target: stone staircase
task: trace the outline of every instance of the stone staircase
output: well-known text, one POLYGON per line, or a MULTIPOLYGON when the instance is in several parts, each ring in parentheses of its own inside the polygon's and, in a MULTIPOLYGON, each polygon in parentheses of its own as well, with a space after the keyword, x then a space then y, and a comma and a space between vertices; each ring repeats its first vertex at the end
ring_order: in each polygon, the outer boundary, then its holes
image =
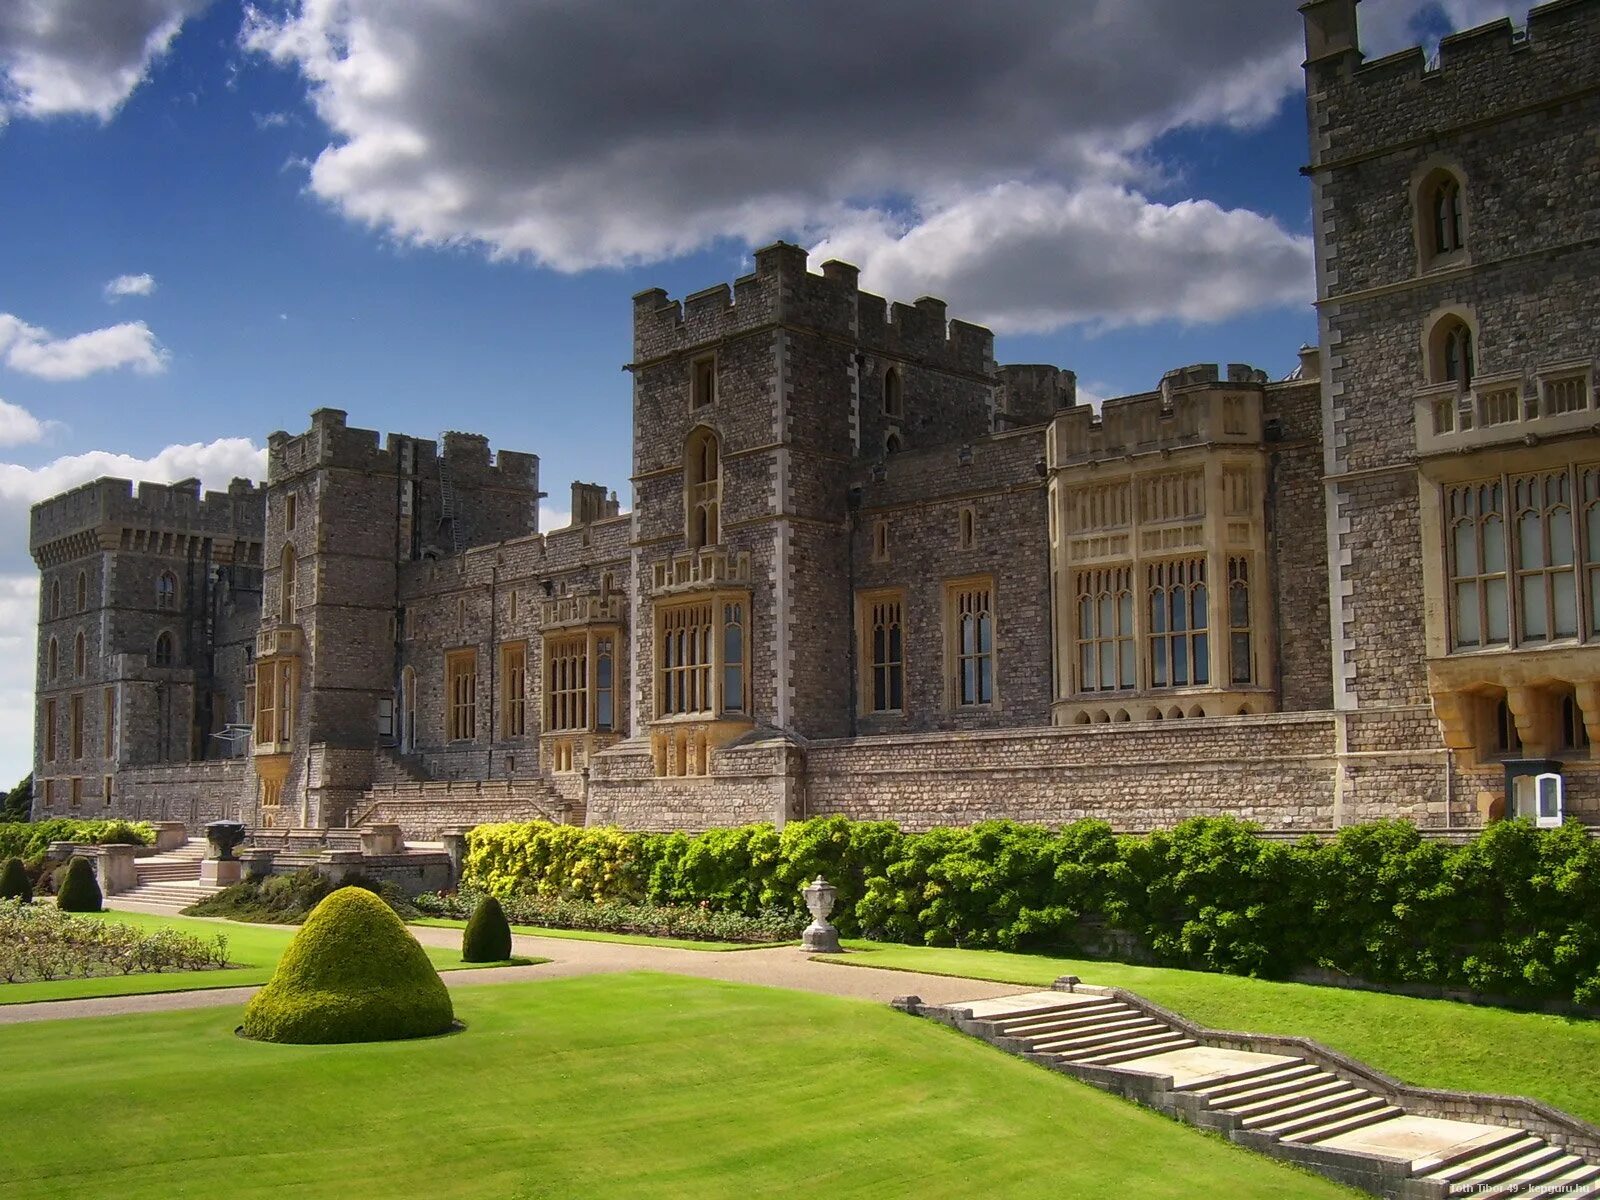
POLYGON ((140 905, 179 910, 214 894, 219 888, 200 883, 200 863, 208 851, 205 839, 189 839, 184 846, 162 854, 135 859, 136 887, 107 898, 115 903, 130 902, 140 905))
POLYGON ((1600 1129, 1533 1101, 1411 1088, 1312 1042, 1205 1030, 1119 989, 1071 988, 942 1006, 923 1006, 915 996, 896 1000, 896 1007, 944 1022, 1011 1052, 1128 1097, 1274 1157, 1287 1159, 1391 1200, 1439 1200, 1467 1196, 1485 1200, 1531 1197, 1600 1198, 1600 1129))

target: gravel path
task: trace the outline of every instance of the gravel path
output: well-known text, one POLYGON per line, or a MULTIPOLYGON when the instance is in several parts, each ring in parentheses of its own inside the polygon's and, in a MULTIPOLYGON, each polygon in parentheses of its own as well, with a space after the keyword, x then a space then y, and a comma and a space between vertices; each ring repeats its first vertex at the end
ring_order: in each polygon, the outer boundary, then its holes
MULTIPOLYGON (((883 1002, 914 993, 933 1005, 1037 990, 955 977, 925 975, 818 961, 796 947, 716 952, 620 943, 515 935, 513 941, 515 954, 550 959, 548 964, 450 971, 441 976, 451 988, 484 984, 503 984, 596 974, 650 971, 815 992, 883 1002)), ((29 1021, 118 1015, 238 1005, 255 992, 254 986, 0 1005, 0 1025, 29 1021)), ((459 947, 460 930, 417 926, 410 929, 424 945, 459 947)))

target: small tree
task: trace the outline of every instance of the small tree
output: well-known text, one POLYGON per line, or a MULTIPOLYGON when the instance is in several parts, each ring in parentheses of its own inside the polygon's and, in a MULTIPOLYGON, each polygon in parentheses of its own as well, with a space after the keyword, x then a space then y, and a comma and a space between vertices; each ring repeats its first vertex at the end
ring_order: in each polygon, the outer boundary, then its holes
POLYGON ((0 900, 17 900, 28 904, 32 899, 32 887, 27 873, 21 860, 11 856, 0 870, 0 900))
POLYGON ((510 927, 502 907, 494 896, 485 896, 479 903, 472 914, 464 931, 462 955, 463 962, 499 962, 511 958, 512 944, 510 927))
POLYGON ((30 820, 33 783, 33 777, 31 773, 0 799, 0 821, 15 822, 26 822, 30 820))
POLYGON ((101 912, 103 905, 103 896, 92 867, 87 859, 75 855, 69 862, 57 899, 58 906, 61 910, 71 912, 101 912))

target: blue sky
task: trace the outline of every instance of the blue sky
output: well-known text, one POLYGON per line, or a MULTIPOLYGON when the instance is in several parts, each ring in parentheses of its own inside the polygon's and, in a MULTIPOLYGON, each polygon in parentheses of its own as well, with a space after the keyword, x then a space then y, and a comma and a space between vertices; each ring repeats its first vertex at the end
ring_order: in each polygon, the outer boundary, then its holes
MULTIPOLYGON (((312 408, 344 407, 355 424, 430 436, 446 428, 484 431, 496 446, 538 452, 555 524, 571 478, 605 481, 627 500, 629 296, 651 286, 679 296, 747 271, 749 249, 779 235, 862 264, 865 284, 902 299, 941 293, 955 314, 995 325, 998 359, 1067 365, 1096 397, 1146 389, 1174 365, 1245 360, 1282 376, 1314 334, 1297 15, 1283 0, 1127 0, 1121 5, 1003 0, 965 12, 893 0, 861 10, 836 0, 777 5, 665 0, 651 8, 445 0, 291 0, 248 13, 236 0, 21 0, 0 22, 0 651, 0 780, 24 774, 28 759, 35 582, 25 553, 27 505, 103 472, 161 479, 200 472, 211 487, 254 467, 268 431, 302 429, 312 408)), ((1367 49, 1385 51, 1509 11, 1487 0, 1366 0, 1367 49)))

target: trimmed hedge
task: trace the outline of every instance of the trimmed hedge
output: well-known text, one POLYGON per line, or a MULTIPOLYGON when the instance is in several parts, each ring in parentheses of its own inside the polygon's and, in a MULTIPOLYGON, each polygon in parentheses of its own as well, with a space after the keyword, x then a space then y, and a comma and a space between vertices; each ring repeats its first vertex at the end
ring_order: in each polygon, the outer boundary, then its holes
POLYGON ((449 1031, 455 1019, 449 993, 423 949, 392 910, 370 890, 342 886, 317 905, 286 949, 269 983, 247 1003, 242 1030, 245 1036, 265 1041, 300 1044, 367 1042, 428 1036, 449 1031))
POLYGON ((1464 989, 1509 999, 1600 1005, 1600 845, 1576 822, 1542 831, 1525 820, 1497 822, 1464 846, 1426 840, 1409 822, 1385 821, 1343 829, 1333 840, 1289 843, 1262 837, 1257 826, 1228 817, 1200 817, 1146 836, 1116 835, 1104 821, 1086 820, 1058 829, 998 821, 910 834, 887 822, 855 822, 832 816, 785 826, 755 825, 698 834, 643 834, 536 823, 479 826, 469 834, 463 885, 510 901, 517 898, 665 905, 704 904, 714 911, 752 915, 772 909, 801 914, 800 888, 819 872, 840 888, 833 920, 845 934, 904 942, 1012 950, 1084 950, 1089 929, 1108 928, 1161 964, 1277 978, 1318 969, 1375 983, 1464 989))
POLYGON ((25 904, 31 902, 33 895, 32 884, 23 862, 18 857, 9 857, 0 870, 0 900, 15 900, 25 904))
POLYGON ((62 841, 84 844, 122 844, 149 845, 155 841, 155 830, 148 822, 133 822, 117 819, 90 819, 52 818, 35 822, 0 822, 0 857, 15 857, 31 860, 44 854, 51 842, 62 841))
POLYGON ((57 898, 57 905, 60 910, 68 912, 101 912, 103 907, 103 896, 92 866, 87 859, 75 856, 68 862, 57 898))
POLYGON ((476 905, 463 932, 462 961, 467 962, 500 962, 511 958, 512 940, 510 925, 498 900, 492 896, 485 896, 476 905))
MULTIPOLYGON (((519 895, 507 898, 502 907, 509 921, 521 926, 630 934, 708 942, 729 942, 759 945, 797 941, 809 919, 787 910, 766 910, 755 916, 716 910, 707 905, 660 905, 612 901, 604 902, 519 895)), ((482 895, 470 887, 467 891, 424 893, 413 898, 414 905, 427 915, 460 920, 470 919, 482 895)))

